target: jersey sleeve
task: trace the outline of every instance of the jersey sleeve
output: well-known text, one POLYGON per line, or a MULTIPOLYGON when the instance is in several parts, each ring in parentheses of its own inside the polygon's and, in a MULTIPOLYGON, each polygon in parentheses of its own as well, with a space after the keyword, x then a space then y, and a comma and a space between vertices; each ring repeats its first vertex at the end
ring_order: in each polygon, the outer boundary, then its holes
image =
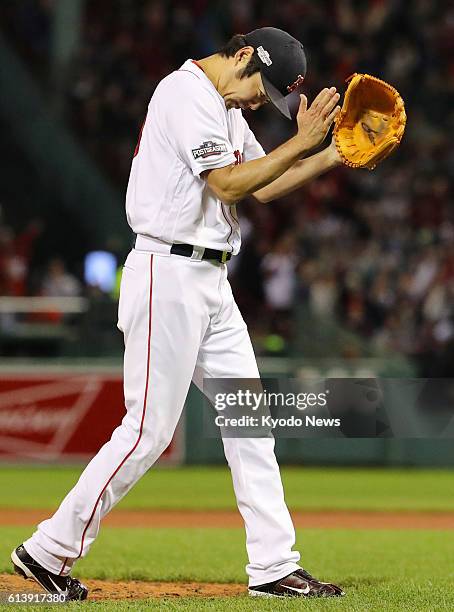
POLYGON ((250 128, 247 122, 243 117, 244 125, 244 142, 243 157, 245 162, 260 158, 266 155, 265 151, 257 140, 254 134, 250 128))
POLYGON ((183 88, 177 104, 173 103, 169 106, 167 114, 168 128, 172 133, 172 139, 175 144, 176 150, 180 157, 191 169, 194 176, 199 176, 203 171, 223 167, 235 163, 235 155, 228 136, 228 131, 224 115, 224 111, 219 100, 209 91, 202 87, 197 87, 197 77, 186 75, 183 85, 189 85, 183 88))

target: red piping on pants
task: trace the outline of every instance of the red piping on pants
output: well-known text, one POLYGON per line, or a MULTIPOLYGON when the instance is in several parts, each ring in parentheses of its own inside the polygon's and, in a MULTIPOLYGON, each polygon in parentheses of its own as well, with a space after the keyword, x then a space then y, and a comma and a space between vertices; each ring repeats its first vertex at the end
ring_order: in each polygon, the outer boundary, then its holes
POLYGON ((66 563, 68 559, 68 557, 66 557, 63 562, 61 569, 58 575, 61 575, 64 570, 66 563))

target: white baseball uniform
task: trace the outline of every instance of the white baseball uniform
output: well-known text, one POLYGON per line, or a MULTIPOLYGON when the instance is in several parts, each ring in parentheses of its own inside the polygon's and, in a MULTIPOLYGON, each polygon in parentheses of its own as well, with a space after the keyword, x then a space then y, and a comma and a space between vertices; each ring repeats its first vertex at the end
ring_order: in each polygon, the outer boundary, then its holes
MULTIPOLYGON (((204 378, 259 378, 259 373, 247 329, 233 297, 224 263, 201 259, 204 247, 237 253, 240 246, 240 231, 234 206, 226 206, 216 198, 200 175, 203 171, 257 158, 265 155, 238 108, 227 111, 223 99, 198 64, 188 59, 182 67, 162 80, 152 97, 133 160, 126 198, 127 219, 137 237, 136 246, 127 257, 122 276, 118 325, 124 334, 124 393, 127 413, 110 438, 86 467, 79 480, 50 519, 43 521, 25 546, 29 554, 51 572, 66 575, 76 560, 86 554, 97 535, 101 520, 155 462, 170 442, 182 411, 191 380, 202 389, 204 378), (191 258, 170 253, 172 243, 186 243, 196 247, 191 258)), ((299 552, 291 551, 295 541, 294 529, 286 506, 272 438, 223 438, 223 445, 232 476, 238 507, 245 522, 249 563, 246 569, 252 586, 274 581, 298 569, 299 552)))

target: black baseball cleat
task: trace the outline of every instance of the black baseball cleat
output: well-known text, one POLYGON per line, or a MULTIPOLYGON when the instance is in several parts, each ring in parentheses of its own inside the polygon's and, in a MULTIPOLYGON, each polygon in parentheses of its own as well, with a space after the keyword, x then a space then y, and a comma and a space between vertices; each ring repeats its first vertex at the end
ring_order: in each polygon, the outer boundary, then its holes
POLYGON ((250 596, 273 597, 336 597, 345 595, 344 591, 339 587, 331 583, 321 582, 312 576, 304 569, 299 569, 284 577, 277 581, 258 586, 250 587, 248 591, 250 596))
POLYGON ((31 578, 43 587, 48 593, 57 594, 64 596, 66 601, 81 600, 86 600, 88 593, 88 589, 80 581, 69 576, 60 576, 52 573, 47 570, 36 561, 28 554, 23 545, 21 545, 12 552, 11 557, 15 571, 26 579, 31 578))

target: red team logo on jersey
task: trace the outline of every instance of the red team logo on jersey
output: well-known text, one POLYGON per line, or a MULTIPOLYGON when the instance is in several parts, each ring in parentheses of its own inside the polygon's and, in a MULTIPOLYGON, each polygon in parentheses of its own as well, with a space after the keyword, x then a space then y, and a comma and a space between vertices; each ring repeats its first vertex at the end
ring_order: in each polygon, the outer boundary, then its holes
POLYGON ((235 165, 238 165, 242 163, 243 161, 242 155, 240 151, 239 150, 235 150, 234 152, 235 158, 235 165))

